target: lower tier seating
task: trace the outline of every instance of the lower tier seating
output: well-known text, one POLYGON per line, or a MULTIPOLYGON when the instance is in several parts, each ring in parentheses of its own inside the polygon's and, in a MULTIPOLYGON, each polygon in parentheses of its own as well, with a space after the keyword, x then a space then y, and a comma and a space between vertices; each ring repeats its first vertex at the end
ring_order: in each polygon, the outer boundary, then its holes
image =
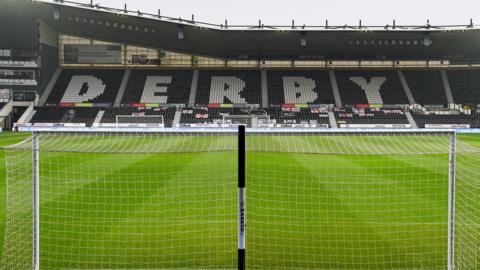
POLYGON ((470 127, 479 127, 480 122, 476 116, 461 114, 453 114, 455 115, 449 114, 442 115, 434 114, 425 114, 412 112, 412 115, 417 124, 419 128, 424 128, 426 124, 455 125, 470 125, 470 127))
POLYGON ((319 109, 314 109, 306 108, 296 109, 274 108, 269 108, 268 111, 270 118, 275 120, 277 124, 281 125, 310 124, 329 125, 328 111, 323 111, 319 109))
POLYGON ((33 117, 31 121, 33 123, 85 123, 86 126, 91 126, 93 123, 99 111, 99 108, 69 108, 47 107, 37 107, 36 112, 33 117))
POLYGON ((352 108, 343 108, 339 109, 335 109, 335 116, 338 124, 409 124, 408 120, 404 113, 401 109, 396 109, 388 110, 384 109, 352 108))

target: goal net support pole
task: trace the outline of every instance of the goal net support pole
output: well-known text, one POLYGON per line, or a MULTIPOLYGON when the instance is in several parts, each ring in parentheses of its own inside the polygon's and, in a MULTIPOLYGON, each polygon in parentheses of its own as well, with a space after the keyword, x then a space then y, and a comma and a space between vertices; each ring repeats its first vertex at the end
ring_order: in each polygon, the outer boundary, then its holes
POLYGON ((33 193, 33 231, 33 244, 32 242, 33 249, 32 260, 33 270, 40 270, 40 192, 39 177, 40 173, 39 168, 39 135, 35 131, 32 135, 32 177, 33 181, 32 185, 33 189, 32 193, 33 193))
POLYGON ((450 136, 449 162, 449 171, 448 204, 448 249, 447 247, 448 255, 448 260, 447 262, 448 270, 454 270, 455 266, 454 257, 454 235, 455 229, 454 225, 455 213, 455 164, 456 142, 456 133, 452 133, 450 136))
POLYGON ((238 270, 245 270, 245 242, 246 226, 245 190, 246 185, 245 172, 246 168, 245 163, 246 157, 245 150, 246 152, 245 141, 245 126, 241 125, 238 129, 238 191, 239 197, 238 204, 238 216, 239 214, 238 223, 238 270))

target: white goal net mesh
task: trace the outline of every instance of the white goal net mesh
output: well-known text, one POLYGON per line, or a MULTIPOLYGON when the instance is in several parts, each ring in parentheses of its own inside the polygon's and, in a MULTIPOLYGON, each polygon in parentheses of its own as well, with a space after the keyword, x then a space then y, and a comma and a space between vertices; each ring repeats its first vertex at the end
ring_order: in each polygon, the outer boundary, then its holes
MULTIPOLYGON (((445 133, 326 133, 322 135, 299 133, 267 133, 247 136, 247 171, 247 265, 253 269, 447 269, 448 264, 449 210, 449 149, 452 135, 445 133)), ((459 168, 456 197, 458 204, 455 223, 461 223, 455 228, 457 249, 453 256, 458 269, 478 269, 479 201, 478 154, 464 153, 469 147, 460 142, 457 147, 467 159, 459 158, 459 168), (468 169, 476 163, 476 169, 468 169)))
MULTIPOLYGON (((454 149, 454 200, 450 201, 452 132, 381 132, 369 133, 347 132, 247 132, 246 175, 246 269, 447 269, 449 262, 458 270, 480 269, 480 143, 469 137, 458 136, 454 149)), ((40 223, 40 269, 237 269, 237 195, 238 152, 237 133, 226 130, 217 132, 104 133, 36 133, 39 139, 40 223)), ((32 269, 34 231, 32 177, 32 139, 5 149, 7 177, 7 222, 1 269, 16 270, 32 269)))
MULTIPOLYGON (((233 269, 236 265, 236 223, 237 217, 236 138, 235 134, 208 133, 134 134, 70 134, 55 134, 41 133, 40 138, 40 269, 233 269)), ((32 269, 32 159, 31 141, 7 150, 8 192, 7 234, 4 250, 2 269, 32 269)))

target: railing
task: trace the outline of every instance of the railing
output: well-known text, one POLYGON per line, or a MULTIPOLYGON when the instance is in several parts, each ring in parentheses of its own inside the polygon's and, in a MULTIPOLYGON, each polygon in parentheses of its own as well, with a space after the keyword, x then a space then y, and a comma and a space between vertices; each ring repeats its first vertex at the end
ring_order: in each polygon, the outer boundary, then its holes
POLYGON ((461 25, 431 25, 428 19, 425 25, 398 25, 394 19, 392 24, 380 25, 364 26, 360 20, 358 25, 329 25, 328 20, 326 20, 324 25, 296 25, 294 19, 290 25, 266 25, 260 19, 256 25, 230 25, 227 20, 222 24, 218 24, 199 21, 196 21, 193 14, 190 19, 178 18, 162 15, 159 8, 157 14, 150 13, 137 10, 128 10, 126 3, 123 9, 103 6, 99 4, 94 4, 93 0, 90 0, 89 3, 83 3, 65 0, 36 0, 40 2, 55 4, 103 11, 117 14, 121 14, 170 22, 181 24, 221 30, 255 30, 306 31, 395 31, 434 31, 455 30, 480 29, 480 25, 475 25, 471 18, 469 24, 461 25))

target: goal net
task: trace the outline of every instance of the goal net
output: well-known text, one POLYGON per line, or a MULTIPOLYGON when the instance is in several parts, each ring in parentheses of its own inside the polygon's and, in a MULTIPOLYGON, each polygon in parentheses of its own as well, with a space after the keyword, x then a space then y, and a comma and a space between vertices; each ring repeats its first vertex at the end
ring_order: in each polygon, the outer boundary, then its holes
MULTIPOLYGON (((237 210, 236 134, 222 133, 84 133, 42 133, 37 135, 39 144, 38 158, 39 172, 39 256, 40 269, 232 269, 236 266, 237 210)), ((8 172, 7 229, 1 270, 31 269, 35 251, 32 206, 32 139, 6 150, 8 172)))
POLYGON ((117 115, 116 118, 116 125, 119 127, 164 127, 164 119, 163 115, 117 115))
POLYGON ((31 139, 5 149, 7 178, 7 222, 1 269, 238 269, 239 219, 246 219, 246 269, 478 269, 480 261, 480 144, 470 137, 446 131, 430 132, 337 132, 323 131, 301 132, 248 131, 246 137, 246 169, 239 165, 241 150, 237 131, 217 131, 141 133, 137 132, 69 133, 35 132, 31 139), (246 213, 239 209, 238 181, 242 171, 246 176, 246 213))
POLYGON ((462 141, 455 144, 458 166, 454 169, 451 162, 453 133, 354 133, 326 133, 321 134, 309 133, 260 133, 247 136, 247 221, 247 266, 251 269, 479 269, 480 180, 479 169, 480 156, 477 148, 468 146, 462 141), (452 179, 451 168, 457 177, 452 179), (456 189, 450 190, 452 182, 456 189))
POLYGON ((268 115, 223 115, 223 127, 236 127, 242 125, 243 125, 250 128, 267 128, 271 127, 272 121, 271 123, 270 116, 268 115))

